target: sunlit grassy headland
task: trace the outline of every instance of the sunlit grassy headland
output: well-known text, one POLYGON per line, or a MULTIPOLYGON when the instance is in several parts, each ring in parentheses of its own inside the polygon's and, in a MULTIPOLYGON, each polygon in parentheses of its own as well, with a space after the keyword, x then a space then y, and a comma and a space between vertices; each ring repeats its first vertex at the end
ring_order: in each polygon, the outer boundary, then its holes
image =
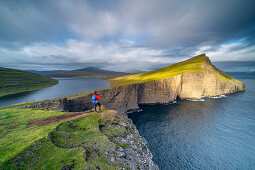
MULTIPOLYGON (((118 77, 111 79, 107 80, 111 83, 111 87, 114 87, 127 85, 137 83, 141 83, 150 81, 154 80, 158 80, 173 77, 179 75, 186 72, 201 71, 202 71, 206 68, 201 67, 205 64, 207 56, 205 54, 201 54, 201 55, 196 56, 184 61, 177 63, 171 65, 157 70, 146 72, 135 74, 124 76, 118 77)), ((234 79, 225 73, 219 70, 220 72, 221 73, 214 71, 217 75, 218 73, 219 78, 229 79, 234 79)))

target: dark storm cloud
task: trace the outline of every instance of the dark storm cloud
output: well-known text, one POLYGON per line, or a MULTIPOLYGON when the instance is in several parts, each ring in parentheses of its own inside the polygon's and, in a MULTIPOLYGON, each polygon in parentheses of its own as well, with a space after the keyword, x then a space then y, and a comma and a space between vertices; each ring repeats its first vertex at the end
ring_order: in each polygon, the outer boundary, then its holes
MULTIPOLYGON (((242 1, 238 0, 228 1, 218 1, 220 0, 208 1, 200 0, 198 1, 180 1, 177 3, 173 3, 169 2, 169 6, 171 6, 171 3, 174 9, 172 14, 171 8, 168 13, 165 17, 164 22, 159 23, 157 32, 152 38, 151 42, 166 45, 182 45, 191 46, 198 45, 201 43, 210 42, 216 44, 233 39, 237 39, 241 37, 248 37, 252 40, 254 40, 255 27, 255 11, 253 7, 255 6, 255 1, 242 1)), ((162 10, 158 10, 159 13, 162 10)))
POLYGON ((63 37, 68 36, 72 33, 66 28, 66 21, 68 21, 68 17, 64 14, 64 9, 61 8, 61 4, 54 1, 24 0, 26 1, 18 0, 8 1, 0 0, 0 35, 2 44, 7 45, 6 40, 10 43, 20 43, 22 44, 31 42, 42 41, 62 40, 63 37))
POLYGON ((200 0, 187 0, 171 1, 167 0, 157 1, 152 0, 140 1, 111 1, 49 1, 30 0, 24 1, 19 0, 15 1, 1 1, 0 10, 1 20, 0 34, 2 39, 11 40, 49 40, 63 37, 70 32, 77 32, 85 36, 103 36, 107 35, 118 38, 125 34, 132 36, 138 36, 142 34, 147 34, 147 41, 153 45, 179 45, 188 44, 195 45, 207 41, 225 41, 229 39, 244 37, 254 38, 255 24, 255 1, 251 0, 229 0, 225 1, 219 0, 210 1, 200 0))
POLYGON ((50 68, 50 64, 59 67, 67 67, 67 62, 74 67, 93 65, 101 65, 106 68, 120 70, 124 68, 127 70, 134 70, 138 69, 147 70, 160 67, 192 56, 196 54, 206 52, 213 61, 255 61, 255 0, 249 0, 162 0, 158 1, 154 0, 133 0, 105 1, 93 0, 89 1, 81 0, 42 0, 23 0, 8 1, 0 0, 0 65, 5 66, 28 66, 33 64, 50 68))

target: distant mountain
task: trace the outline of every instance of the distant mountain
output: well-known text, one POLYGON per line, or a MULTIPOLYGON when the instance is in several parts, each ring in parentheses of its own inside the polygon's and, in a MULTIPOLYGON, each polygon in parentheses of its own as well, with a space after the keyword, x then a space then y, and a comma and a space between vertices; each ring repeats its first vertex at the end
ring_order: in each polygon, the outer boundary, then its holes
POLYGON ((96 67, 89 67, 80 69, 68 71, 62 71, 58 70, 50 72, 42 73, 42 74, 53 77, 91 77, 106 78, 110 78, 114 77, 127 75, 128 73, 121 72, 117 72, 100 69, 96 67))
POLYGON ((28 91, 36 90, 42 88, 48 87, 54 85, 58 83, 58 81, 42 75, 26 71, 14 69, 4 68, 0 67, 0 97, 7 95, 23 92, 28 91))
POLYGON ((30 70, 25 70, 33 73, 35 73, 43 75, 53 73, 57 73, 66 71, 68 70, 56 70, 48 71, 44 71, 30 70))

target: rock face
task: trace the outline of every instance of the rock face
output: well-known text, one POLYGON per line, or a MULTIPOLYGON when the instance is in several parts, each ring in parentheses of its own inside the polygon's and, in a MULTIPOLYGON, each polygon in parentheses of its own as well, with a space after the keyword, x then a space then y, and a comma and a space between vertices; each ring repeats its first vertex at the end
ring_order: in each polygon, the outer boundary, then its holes
MULTIPOLYGON (((126 113, 120 113, 120 116, 125 119, 125 123, 121 121, 116 125, 113 125, 119 128, 124 127, 127 131, 128 134, 124 136, 118 136, 111 139, 111 141, 117 144, 118 145, 123 145, 123 147, 116 148, 112 150, 111 149, 104 154, 107 156, 112 163, 119 161, 118 160, 122 162, 125 166, 126 165, 133 170, 139 169, 142 170, 157 170, 159 169, 157 165, 152 161, 152 154, 149 150, 147 146, 146 147, 147 141, 142 137, 141 137, 138 131, 133 123, 131 119, 129 119, 126 113)), ((123 167, 118 167, 121 169, 126 169, 123 167)))
MULTIPOLYGON (((204 96, 218 96, 224 94, 229 94, 245 90, 245 85, 241 82, 235 79, 222 78, 220 71, 208 61, 209 62, 202 67, 206 68, 202 71, 186 72, 182 74, 172 77, 164 79, 151 81, 142 83, 138 83, 134 84, 107 89, 97 91, 101 97, 101 104, 105 105, 108 108, 117 110, 121 112, 139 109, 139 104, 164 104, 172 102, 178 99, 200 99, 204 96)), ((27 106, 25 107, 32 108, 46 108, 53 109, 61 111, 84 111, 93 108, 93 104, 91 102, 91 98, 92 94, 87 95, 73 99, 62 98, 48 101, 44 101, 34 105, 27 106)))

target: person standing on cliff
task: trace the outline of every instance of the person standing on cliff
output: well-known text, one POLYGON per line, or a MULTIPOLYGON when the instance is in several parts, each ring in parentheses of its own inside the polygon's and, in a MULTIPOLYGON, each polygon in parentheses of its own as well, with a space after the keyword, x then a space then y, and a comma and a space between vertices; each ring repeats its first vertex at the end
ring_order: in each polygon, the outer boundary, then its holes
POLYGON ((94 91, 94 94, 92 96, 92 100, 91 100, 93 104, 94 102, 94 108, 96 113, 97 110, 98 109, 96 109, 98 105, 99 107, 99 112, 101 112, 100 96, 101 95, 97 94, 97 91, 94 91))

